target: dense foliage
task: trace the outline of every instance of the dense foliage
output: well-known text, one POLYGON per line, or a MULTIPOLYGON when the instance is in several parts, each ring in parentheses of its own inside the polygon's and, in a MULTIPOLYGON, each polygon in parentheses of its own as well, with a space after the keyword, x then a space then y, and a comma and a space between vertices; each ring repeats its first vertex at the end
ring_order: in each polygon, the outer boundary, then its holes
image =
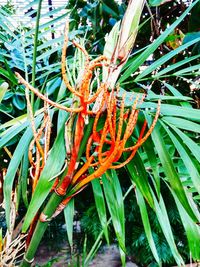
MULTIPOLYGON (((134 93, 147 94, 145 101, 139 106, 140 110, 137 127, 126 145, 132 146, 139 137, 144 119, 150 126, 155 115, 158 99, 162 101, 160 115, 152 134, 137 152, 134 158, 120 171, 107 171, 100 180, 95 180, 75 200, 70 202, 64 210, 69 245, 73 247, 73 213, 76 209, 84 232, 94 239, 94 244, 88 243, 89 252, 84 250, 83 264, 85 267, 95 254, 101 243, 118 242, 123 264, 126 254, 141 265, 179 265, 190 260, 190 255, 194 261, 200 261, 200 230, 198 224, 200 220, 199 208, 200 190, 199 170, 200 150, 198 145, 200 128, 199 123, 199 58, 200 40, 198 12, 200 8, 199 0, 190 4, 185 1, 150 1, 145 6, 141 17, 139 30, 135 44, 119 76, 120 92, 126 92, 125 108, 131 108, 134 93)), ((70 40, 76 39, 86 48, 91 58, 95 58, 100 54, 110 56, 119 32, 118 21, 123 18, 127 5, 126 0, 120 5, 114 1, 75 1, 71 1, 65 6, 51 10, 40 16, 40 5, 43 1, 39 1, 36 17, 30 15, 34 12, 30 8, 34 2, 27 4, 21 12, 26 19, 26 24, 21 21, 16 25, 12 19, 13 5, 0 8, 1 33, 0 38, 0 137, 1 183, 4 178, 4 206, 8 229, 17 239, 18 233, 15 229, 15 219, 17 223, 26 215, 22 230, 26 232, 34 216, 45 204, 49 198, 49 193, 57 174, 65 168, 65 140, 63 134, 68 116, 56 108, 49 108, 49 117, 51 121, 51 132, 50 153, 34 192, 32 192, 32 181, 28 159, 28 149, 33 136, 30 124, 30 111, 27 107, 26 93, 23 86, 19 84, 14 72, 18 72, 42 93, 55 102, 66 106, 72 101, 73 95, 66 90, 60 74, 60 62, 63 36, 51 35, 51 40, 48 34, 57 32, 58 27, 63 26, 66 16, 70 13, 69 36, 70 40), (50 18, 48 22, 40 22, 43 17, 50 18), (65 9, 65 13, 59 12, 65 9)), ((78 74, 84 62, 83 56, 70 42, 67 51, 67 73, 72 84, 78 84, 78 74)), ((37 128, 42 124, 43 101, 30 93, 30 98, 37 128)), ((3 256, 7 253, 5 242, 0 247, 2 251, 0 259, 6 263, 12 260, 3 256)), ((81 165, 86 161, 84 144, 82 148, 81 165)), ((90 131, 89 126, 94 122, 91 118, 85 132, 90 131)), ((126 160, 126 154, 119 159, 119 163, 126 160)), ((8 231, 6 239, 11 241, 8 231)), ((42 136, 40 140, 41 146, 44 139, 42 136)), ((94 82, 96 87, 98 78, 94 82)), ((6 230, 4 225, 3 236, 6 230)), ((20 238, 16 242, 22 242, 20 238)))

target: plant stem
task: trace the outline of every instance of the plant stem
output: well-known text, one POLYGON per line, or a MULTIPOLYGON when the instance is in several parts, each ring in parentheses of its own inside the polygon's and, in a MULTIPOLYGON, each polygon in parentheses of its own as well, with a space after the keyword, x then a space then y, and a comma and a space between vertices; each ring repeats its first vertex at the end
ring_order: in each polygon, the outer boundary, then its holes
MULTIPOLYGON (((33 259, 41 240, 47 228, 48 224, 48 222, 41 222, 39 220, 34 231, 31 241, 27 250, 25 254, 25 256, 20 266, 21 267, 30 267, 32 263, 28 263, 26 260, 30 261, 33 259)), ((50 198, 43 211, 44 214, 48 216, 49 219, 53 215, 61 201, 62 201, 64 197, 59 196, 54 192, 50 198)), ((91 118, 88 125, 87 126, 84 130, 84 135, 81 142, 78 154, 78 161, 79 161, 83 152, 84 152, 87 141, 91 133, 94 119, 92 118, 91 118)), ((60 182, 61 184, 62 182, 62 178, 60 182)), ((63 179, 65 176, 64 174, 63 179)))
MULTIPOLYGON (((35 230, 28 248, 26 252, 23 260, 20 265, 20 267, 30 267, 31 265, 31 263, 30 263, 34 257, 35 254, 42 238, 47 228, 49 222, 48 221, 44 222, 38 221, 35 230)), ((60 203, 62 201, 63 197, 59 196, 55 193, 53 193, 46 206, 44 209, 43 213, 48 217, 46 218, 51 218, 57 207, 60 203)))
MULTIPOLYGON (((39 0, 38 5, 36 21, 35 33, 34 38, 34 42, 33 57, 32 74, 32 86, 35 87, 36 68, 36 64, 37 50, 38 35, 39 31, 39 24, 40 16, 41 12, 42 0, 39 0)), ((32 91, 31 96, 31 104, 33 108, 34 100, 34 94, 32 91)))

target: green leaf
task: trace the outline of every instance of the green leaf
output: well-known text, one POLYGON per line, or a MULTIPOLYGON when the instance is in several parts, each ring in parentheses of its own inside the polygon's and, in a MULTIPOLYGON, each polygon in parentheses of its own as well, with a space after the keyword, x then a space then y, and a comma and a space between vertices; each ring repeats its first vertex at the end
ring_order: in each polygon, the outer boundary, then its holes
POLYGON ((186 58, 183 60, 179 61, 176 63, 166 67, 167 68, 164 68, 160 71, 158 72, 154 75, 153 76, 154 78, 158 78, 163 75, 175 69, 184 65, 185 64, 187 64, 192 61, 200 57, 200 55, 196 55, 191 57, 186 58))
MULTIPOLYGON (((153 199, 151 194, 150 189, 147 173, 144 167, 144 165, 138 153, 136 153, 136 154, 132 161, 129 162, 126 166, 126 168, 131 180, 139 189, 143 196, 147 201, 149 205, 150 205, 153 209, 154 205, 153 199)), ((129 140, 127 144, 129 147, 129 140)), ((130 144, 131 147, 132 143, 132 141, 130 144)))
POLYGON ((54 144, 50 152, 44 168, 40 176, 40 178, 35 189, 33 196, 29 205, 29 207, 25 217, 25 219, 22 230, 24 232, 26 232, 31 222, 36 214, 38 210, 45 200, 49 193, 53 185, 54 181, 52 177, 59 173, 65 161, 65 156, 66 152, 65 150, 64 131, 64 127, 66 119, 69 114, 67 112, 65 118, 64 117, 62 123, 60 126, 60 131, 57 136, 55 140, 54 144))
POLYGON ((9 86, 10 85, 6 82, 3 82, 0 86, 0 104, 1 102, 2 101, 7 90, 9 86))
MULTIPOLYGON (((101 240, 103 236, 104 232, 103 234, 103 229, 99 234, 97 238, 96 239, 96 240, 87 256, 87 258, 85 260, 85 264, 88 264, 93 256, 94 254, 95 256, 95 251, 97 251, 101 244, 101 240)), ((128 195, 133 192, 133 185, 131 185, 124 195, 123 198, 124 201, 128 195)), ((111 222, 111 217, 110 217, 107 223, 107 227, 111 222)))
MULTIPOLYGON (((38 61, 41 60, 47 59, 49 56, 55 52, 57 52, 62 48, 57 47, 53 47, 51 50, 47 50, 47 51, 43 53, 39 56, 37 58, 38 61)), ((58 69, 57 67, 56 69, 58 69)))
MULTIPOLYGON (((175 87, 167 83, 162 81, 162 82, 173 95, 178 97, 183 96, 175 87)), ((188 101, 186 102, 187 101, 182 102, 184 101, 180 102, 180 105, 184 107, 192 107, 192 106, 188 101)))
POLYGON ((134 81, 137 82, 155 70, 169 60, 179 53, 181 51, 185 50, 185 49, 199 41, 200 41, 200 37, 199 37, 185 44, 180 46, 176 49, 168 53, 157 60, 153 63, 141 73, 138 75, 134 81))
POLYGON ((58 7, 59 8, 54 8, 50 11, 43 14, 42 13, 40 18, 44 18, 47 17, 48 18, 53 16, 51 15, 58 14, 60 13, 60 10, 62 12, 65 8, 65 12, 70 12, 70 10, 66 10, 66 7, 67 3, 63 5, 58 7))
POLYGON ((152 190, 153 199, 154 197, 155 208, 155 212, 159 222, 164 235, 168 243, 171 250, 173 256, 178 266, 180 266, 184 265, 184 262, 178 251, 174 240, 172 231, 169 220, 164 202, 162 198, 162 196, 160 196, 160 201, 158 202, 152 190))
MULTIPOLYGON (((200 121, 200 110, 198 109, 191 108, 178 106, 177 105, 163 104, 161 106, 161 117, 162 115, 171 116, 182 117, 187 119, 190 118, 190 120, 200 121)), ((157 104, 155 103, 146 102, 141 105, 142 108, 148 108, 156 110, 157 106, 157 104)))
MULTIPOLYGON (((20 116, 19 116, 8 121, 1 125, 0 126, 0 130, 13 126, 17 126, 18 124, 18 126, 23 124, 27 119, 27 114, 25 114, 20 116)), ((38 112, 37 114, 39 114, 38 112)), ((1 133, 0 135, 1 137, 1 133)))
MULTIPOLYGON (((196 222, 198 222, 197 216, 196 215, 190 205, 187 197, 179 177, 167 148, 162 136, 159 132, 160 128, 157 121, 157 123, 151 135, 156 149, 157 151, 166 176, 167 180, 170 184, 172 189, 177 196, 183 206, 188 213, 191 218, 196 222)), ((150 125, 151 120, 149 116, 145 115, 148 122, 150 125)))
MULTIPOLYGON (((10 205, 12 193, 13 184, 18 168, 19 165, 23 156, 26 152, 28 149, 29 144, 33 136, 32 130, 30 126, 25 132, 19 142, 16 148, 9 165, 7 171, 5 178, 4 185, 4 194, 5 204, 6 220, 8 229, 10 229, 10 205)), ((39 125, 41 120, 41 116, 40 118, 36 118, 35 123, 37 128, 39 125)))
POLYGON ((65 208, 64 211, 64 215, 66 227, 68 239, 71 249, 73 248, 73 227, 74 211, 74 198, 72 198, 65 208))
POLYGON ((13 107, 10 102, 8 105, 5 105, 1 103, 0 106, 0 112, 4 113, 5 114, 10 117, 11 116, 12 118, 12 115, 9 114, 13 111, 13 107))
POLYGON ((13 81, 14 86, 15 85, 19 84, 18 83, 17 79, 10 67, 6 59, 4 59, 4 62, 6 69, 8 72, 10 76, 10 79, 8 80, 13 81))
POLYGON ((125 266, 125 256, 124 252, 126 251, 125 244, 125 225, 124 210, 124 206, 122 193, 121 188, 116 172, 113 170, 109 171, 107 171, 102 177, 104 192, 108 207, 112 220, 114 228, 120 248, 121 259, 122 261, 122 266, 125 266))
POLYGON ((174 75, 179 76, 180 76, 188 72, 192 73, 193 71, 198 70, 200 69, 200 64, 197 64, 199 65, 195 65, 184 69, 182 69, 176 72, 174 72, 174 75))
MULTIPOLYGON (((5 15, 0 14, 0 20, 1 26, 5 31, 5 32, 11 36, 15 39, 17 39, 17 37, 11 29, 15 28, 11 23, 6 17, 5 15), (7 26, 5 22, 8 22, 9 26, 7 26)), ((0 13, 2 13, 2 10, 0 10, 0 13)))
MULTIPOLYGON (((56 45, 60 43, 62 40, 63 42, 63 36, 60 36, 60 37, 46 41, 46 42, 38 46, 37 49, 38 52, 46 48, 51 47, 56 44, 56 45)), ((60 64, 59 62, 59 66, 60 68, 60 64)), ((47 67, 49 66, 44 66, 47 67)))
POLYGON ((25 109, 26 105, 26 101, 24 97, 17 95, 15 95, 12 100, 12 101, 14 105, 17 109, 21 110, 25 109))
POLYGON ((179 76, 180 76, 186 73, 190 72, 191 73, 196 70, 199 70, 200 68, 200 64, 196 64, 198 65, 190 66, 192 67, 183 68, 180 70, 176 72, 174 72, 174 75, 179 76))
POLYGON ((178 19, 159 36, 148 48, 144 50, 144 52, 139 55, 135 60, 133 60, 131 65, 130 66, 123 74, 120 78, 119 81, 121 83, 124 81, 142 65, 145 61, 159 46, 159 45, 163 43, 166 38, 177 26, 188 14, 193 7, 197 4, 199 0, 196 0, 188 7, 178 19))
POLYGON ((142 219, 142 220, 144 227, 148 242, 154 257, 159 266, 161 266, 161 264, 157 251, 152 234, 151 229, 151 228, 148 216, 147 210, 144 199, 141 193, 137 187, 136 189, 136 193, 137 201, 140 211, 142 219))
MULTIPOLYGON (((39 38, 42 34, 43 33, 44 35, 43 31, 40 30, 48 29, 46 28, 51 27, 51 25, 54 25, 55 27, 54 28, 55 30, 56 26, 58 27, 58 25, 55 26, 56 22, 60 22, 63 19, 69 14, 67 12, 63 14, 55 18, 54 18, 47 22, 42 24, 39 26, 39 30, 40 31, 39 38)), ((26 38, 28 37, 29 38, 33 33, 34 35, 35 29, 32 29, 30 30, 24 34, 25 39, 26 38)), ((51 32, 51 29, 50 30, 51 32)))
POLYGON ((49 81, 48 81, 45 87, 46 93, 48 96, 52 95, 55 91, 61 84, 61 78, 59 77, 57 77, 53 79, 49 81))
POLYGON ((37 5, 39 1, 40 0, 34 0, 29 2, 25 5, 24 9, 27 10, 31 8, 32 7, 34 6, 32 5, 37 5))
POLYGON ((162 82, 167 88, 174 96, 183 96, 175 87, 170 84, 167 83, 162 81, 162 82))
POLYGON ((85 234, 84 244, 83 245, 82 260, 82 265, 80 266, 85 267, 84 264, 87 252, 87 237, 85 234))
POLYGON ((118 18, 118 14, 111 8, 107 5, 106 6, 105 2, 102 2, 102 7, 105 12, 109 14, 109 16, 111 16, 117 18, 118 18))
POLYGON ((59 89, 56 101, 59 102, 62 98, 63 100, 64 95, 65 97, 66 91, 66 87, 64 82, 62 81, 59 89))
POLYGON ((28 153, 24 154, 22 162, 21 171, 20 181, 22 185, 22 198, 24 203, 27 208, 28 208, 28 196, 27 185, 28 171, 29 161, 28 157, 28 153))
POLYGON ((149 0, 149 4, 152 6, 158 6, 164 4, 165 2, 169 2, 171 0, 149 0))
POLYGON ((196 39, 199 39, 200 35, 200 34, 199 30, 198 32, 191 32, 186 34, 183 40, 183 44, 185 44, 192 41, 196 39))
POLYGON ((200 133, 200 125, 196 123, 189 120, 184 119, 175 117, 166 116, 162 118, 162 121, 168 123, 170 125, 172 125, 180 129, 181 129, 194 132, 199 133, 200 133))
POLYGON ((105 237, 108 245, 109 245, 109 240, 107 224, 106 208, 105 204, 104 197, 100 182, 99 183, 99 179, 96 179, 92 181, 92 185, 94 196, 96 207, 98 214, 102 227, 104 234, 105 237))
POLYGON ((175 200, 180 216, 183 226, 185 229, 187 237, 190 250, 191 254, 193 260, 197 260, 197 262, 200 258, 200 248, 199 244, 200 236, 200 230, 199 226, 194 223, 185 211, 180 202, 172 190, 171 192, 175 200))
POLYGON ((199 194, 200 194, 200 175, 197 170, 194 163, 192 161, 190 157, 184 147, 178 139, 168 128, 163 122, 162 125, 170 137, 182 159, 190 175, 194 185, 199 194))
POLYGON ((149 161, 150 165, 152 169, 153 176, 155 183, 155 185, 158 197, 159 199, 160 191, 160 181, 159 170, 158 159, 154 149, 154 145, 150 136, 145 142, 143 145, 145 151, 149 161))
MULTIPOLYGON (((96 254, 102 243, 103 231, 103 229, 99 234, 95 242, 89 252, 83 263, 85 265, 83 266, 88 266, 88 265, 90 261, 91 263, 92 257, 93 259, 96 254)), ((111 219, 109 219, 109 222, 111 222, 111 219)))
POLYGON ((168 124, 178 135, 183 141, 190 150, 191 152, 195 157, 198 161, 199 163, 200 161, 200 147, 189 137, 182 131, 170 124, 168 124))
POLYGON ((27 209, 28 205, 28 195, 27 197, 28 192, 27 188, 28 178, 29 162, 28 155, 28 150, 27 152, 23 157, 21 162, 20 173, 17 186, 16 185, 17 190, 17 194, 16 209, 18 212, 21 201, 21 197, 27 209))
POLYGON ((1 68, 0 69, 0 74, 6 78, 14 84, 16 84, 16 79, 13 79, 13 78, 8 71, 1 68))
POLYGON ((182 100, 180 101, 190 101, 194 100, 190 97, 182 96, 173 96, 161 95, 157 95, 152 92, 150 93, 149 93, 146 99, 146 100, 150 100, 152 101, 160 99, 162 102, 162 100, 164 101, 169 100, 178 101, 182 100))

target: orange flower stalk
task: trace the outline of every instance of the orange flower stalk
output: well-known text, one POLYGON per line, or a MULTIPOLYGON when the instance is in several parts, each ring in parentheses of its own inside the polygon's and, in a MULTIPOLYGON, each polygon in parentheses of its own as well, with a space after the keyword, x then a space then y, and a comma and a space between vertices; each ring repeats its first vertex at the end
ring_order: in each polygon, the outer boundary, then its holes
MULTIPOLYGON (((146 121, 144 121, 139 137, 135 145, 130 147, 126 147, 126 142, 131 136, 133 132, 136 125, 139 112, 136 108, 138 102, 138 98, 137 96, 129 115, 125 109, 124 104, 125 100, 125 96, 123 96, 120 107, 120 113, 118 121, 116 116, 117 110, 116 102, 117 102, 116 95, 113 94, 110 100, 107 104, 107 117, 104 124, 103 130, 98 132, 96 128, 99 117, 98 114, 95 118, 93 132, 88 141, 86 151, 86 157, 87 161, 73 177, 71 183, 73 186, 71 193, 75 192, 94 179, 99 177, 109 169, 117 169, 123 167, 131 161, 138 149, 146 140, 152 132, 158 118, 160 111, 160 100, 157 109, 156 115, 151 126, 148 131, 145 132, 147 125, 146 121), (125 152, 130 152, 127 159, 123 162, 117 165, 117 162, 125 152), (95 166, 95 169, 93 173, 87 176, 83 176, 89 168, 95 166)), ((142 103, 143 99, 139 102, 142 103)))
MULTIPOLYGON (((47 103, 60 109, 73 113, 78 113, 75 129, 74 136, 66 141, 74 142, 71 144, 66 144, 67 150, 67 156, 68 160, 67 173, 62 182, 55 190, 56 194, 62 196, 66 195, 69 185, 71 189, 69 194, 74 194, 94 179, 99 177, 109 169, 117 169, 122 167, 131 161, 138 149, 146 140, 152 132, 158 118, 160 110, 160 102, 159 102, 156 114, 151 126, 146 132, 147 124, 145 120, 136 144, 130 147, 126 147, 126 143, 131 136, 136 126, 139 112, 137 104, 142 104, 145 98, 145 93, 140 97, 136 96, 131 110, 125 108, 125 93, 122 97, 120 107, 118 107, 119 97, 119 87, 115 90, 109 91, 109 81, 101 83, 95 92, 91 92, 91 84, 95 68, 105 66, 112 68, 108 60, 105 56, 101 56, 91 61, 87 51, 81 45, 74 41, 73 44, 85 55, 85 66, 81 81, 76 88, 72 87, 66 75, 66 51, 68 40, 68 21, 66 24, 64 44, 62 51, 62 60, 61 67, 63 80, 66 86, 76 98, 79 98, 78 107, 66 107, 50 100, 22 78, 20 74, 16 73, 19 80, 24 85, 47 103), (77 159, 80 146, 84 133, 84 127, 87 123, 86 118, 90 115, 95 115, 92 133, 88 140, 86 150, 86 163, 77 171, 78 164, 77 159), (102 113, 106 113, 106 118, 102 130, 97 130, 99 119, 102 113), (101 95, 101 102, 96 113, 90 109, 90 105, 98 99, 101 95), (124 162, 117 164, 123 153, 129 153, 127 158, 124 162), (89 167, 95 167, 95 171, 91 174, 87 175, 89 167)), ((38 143, 38 152, 43 153, 39 145, 38 139, 44 126, 42 126, 38 134, 34 133, 36 145, 38 143)), ((37 170, 37 176, 39 175, 37 170)))

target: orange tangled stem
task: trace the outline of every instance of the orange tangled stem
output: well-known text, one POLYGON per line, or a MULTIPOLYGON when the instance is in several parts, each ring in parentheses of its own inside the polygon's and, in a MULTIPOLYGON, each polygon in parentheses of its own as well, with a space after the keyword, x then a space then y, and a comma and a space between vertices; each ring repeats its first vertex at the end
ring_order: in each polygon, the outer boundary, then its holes
MULTIPOLYGON (((93 127, 93 132, 89 139, 87 144, 86 155, 87 161, 82 167, 74 176, 71 183, 74 187, 73 186, 72 193, 78 190, 94 179, 99 177, 109 169, 115 169, 123 167, 131 161, 139 147, 143 144, 152 132, 154 128, 158 118, 160 111, 160 100, 159 102, 156 114, 152 124, 148 131, 144 133, 147 126, 146 120, 143 125, 138 139, 135 145, 130 147, 125 147, 126 143, 128 139, 132 134, 136 124, 138 115, 138 110, 136 110, 136 104, 138 101, 138 96, 133 105, 132 110, 128 118, 124 121, 124 97, 123 97, 120 108, 120 115, 119 120, 117 126, 116 125, 117 122, 112 120, 116 117, 116 106, 113 107, 113 100, 109 103, 107 103, 111 106, 107 109, 107 116, 101 136, 101 138, 93 127), (93 173, 83 179, 80 177, 92 166, 98 166, 93 173), (120 158, 124 152, 131 152, 127 159, 122 163, 117 165, 115 164, 120 158), (93 149, 93 145, 95 148, 93 155, 90 156, 90 153, 93 149), (107 142, 110 138, 111 143, 107 142), (106 148, 103 150, 104 146, 106 148), (108 143, 110 144, 108 147, 108 143)), ((117 98, 114 95, 113 98, 117 98)))
MULTIPOLYGON (((158 119, 160 111, 160 102, 159 100, 156 114, 152 124, 147 131, 147 121, 144 122, 137 140, 135 144, 130 147, 126 147, 127 142, 132 135, 137 123, 139 112, 137 105, 142 103, 147 95, 143 94, 142 96, 136 95, 131 109, 125 107, 125 100, 126 96, 124 93, 119 104, 120 97, 119 86, 115 89, 109 90, 109 81, 102 81, 94 93, 92 83, 95 69, 107 66, 109 71, 112 67, 107 58, 103 55, 91 61, 86 49, 76 42, 72 42, 74 46, 82 52, 85 57, 85 63, 81 81, 75 88, 70 84, 66 74, 66 52, 68 41, 68 30, 69 26, 67 21, 66 25, 64 43, 62 53, 61 69, 63 81, 68 89, 78 100, 78 106, 66 107, 49 99, 23 79, 19 73, 16 73, 20 83, 33 92, 46 103, 55 107, 71 113, 78 113, 76 120, 70 118, 73 124, 75 120, 75 129, 72 136, 66 136, 66 141, 70 140, 71 144, 66 144, 68 161, 67 171, 66 175, 60 184, 55 189, 56 195, 65 196, 68 190, 68 196, 61 204, 57 212, 63 208, 72 196, 76 194, 81 190, 91 181, 96 178, 100 178, 108 169, 117 169, 123 167, 131 161, 139 148, 146 140, 152 132, 158 119), (84 135, 84 127, 87 123, 86 118, 90 115, 95 116, 93 126, 92 133, 88 140, 86 147, 86 162, 78 171, 78 156, 80 145, 84 135), (99 127, 99 120, 102 114, 106 114, 106 116, 103 127, 99 127), (127 159, 121 163, 117 164, 123 153, 128 153, 127 159), (95 167, 94 173, 88 175, 88 168, 95 167), (91 106, 95 101, 96 107, 90 110, 91 106)), ((36 142, 39 153, 43 155, 44 153, 39 144, 38 139, 44 127, 42 125, 40 130, 37 134, 34 128, 34 142, 36 142)), ((67 128, 70 124, 69 121, 66 124, 67 128)), ((30 155, 30 162, 32 160, 30 155)))

